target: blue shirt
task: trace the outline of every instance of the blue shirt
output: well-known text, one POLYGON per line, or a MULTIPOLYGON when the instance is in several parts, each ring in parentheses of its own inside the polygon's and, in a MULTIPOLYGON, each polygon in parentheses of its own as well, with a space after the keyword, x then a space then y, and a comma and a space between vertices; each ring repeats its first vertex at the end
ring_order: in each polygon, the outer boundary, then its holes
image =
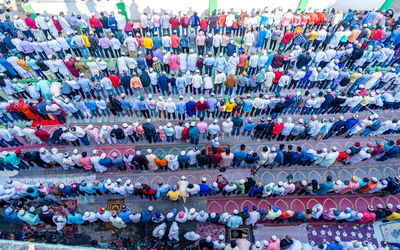
POLYGON ((218 102, 216 98, 211 97, 207 99, 207 103, 209 104, 210 108, 207 110, 210 112, 214 112, 216 108, 218 102))
POLYGON ((196 112, 195 108, 196 102, 192 101, 190 101, 186 103, 186 111, 188 116, 190 117, 196 114, 196 112))
MULTIPOLYGON (((105 185, 105 184, 107 181, 107 179, 103 179, 102 182, 101 182, 96 186, 95 186, 98 191, 102 193, 105 193, 107 190, 104 185, 105 185)), ((105 166, 104 164, 100 163, 100 160, 99 162, 100 164, 105 166)), ((111 166, 111 159, 110 161, 110 168, 111 166)))
POLYGON ((339 244, 337 244, 334 242, 330 243, 327 247, 326 250, 343 250, 343 246, 339 244))
POLYGON ((246 152, 238 151, 240 152, 235 152, 234 154, 233 163, 238 164, 239 164, 246 158, 247 154, 246 152))
POLYGON ((97 108, 97 106, 95 102, 93 101, 87 100, 89 101, 84 101, 86 106, 91 110, 96 110, 97 108))
POLYGON ((83 92, 89 92, 91 89, 90 84, 90 80, 86 78, 80 78, 77 82, 80 86, 82 88, 83 92))
POLYGON ((243 125, 243 119, 242 119, 239 117, 234 117, 233 119, 232 117, 233 127, 236 128, 241 128, 243 125))
POLYGON ((168 82, 168 77, 163 75, 158 78, 158 83, 159 87, 163 90, 167 90, 169 89, 168 82))
POLYGON ((248 99, 244 99, 246 100, 243 100, 243 112, 250 112, 252 108, 252 100, 248 99))
POLYGON ((149 108, 146 101, 144 99, 143 101, 139 101, 137 104, 137 108, 140 110, 148 110, 149 108))
POLYGON ((249 131, 250 131, 257 125, 255 123, 251 123, 247 122, 244 127, 244 130, 249 131))
POLYGON ((73 214, 75 215, 70 214, 68 215, 67 220, 67 224, 82 224, 86 221, 84 221, 82 215, 78 213, 73 214))
POLYGON ((171 185, 165 184, 163 185, 157 189, 156 197, 159 198, 161 197, 166 198, 167 193, 172 190, 170 186, 171 185))
POLYGON ((79 185, 79 189, 80 191, 85 192, 89 194, 92 194, 96 193, 97 188, 91 183, 89 183, 85 186, 79 185))
POLYGON ((154 47, 159 48, 161 48, 162 44, 162 39, 159 37, 153 37, 153 43, 154 47))
POLYGON ((123 221, 127 223, 131 221, 129 218, 129 217, 132 213, 130 209, 125 210, 127 211, 121 211, 118 215, 123 221))
POLYGON ((182 101, 178 101, 176 104, 176 110, 177 110, 179 114, 184 114, 186 110, 186 103, 182 101))

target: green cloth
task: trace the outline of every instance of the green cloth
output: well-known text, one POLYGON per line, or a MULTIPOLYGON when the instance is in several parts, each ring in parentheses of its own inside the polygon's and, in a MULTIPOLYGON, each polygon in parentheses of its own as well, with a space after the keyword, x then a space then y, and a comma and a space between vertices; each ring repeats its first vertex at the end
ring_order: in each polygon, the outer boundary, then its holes
POLYGON ((129 20, 129 19, 127 15, 126 6, 125 8, 125 3, 121 2, 122 3, 117 3, 116 5, 119 10, 121 10, 121 14, 125 16, 126 18, 127 23, 129 20))

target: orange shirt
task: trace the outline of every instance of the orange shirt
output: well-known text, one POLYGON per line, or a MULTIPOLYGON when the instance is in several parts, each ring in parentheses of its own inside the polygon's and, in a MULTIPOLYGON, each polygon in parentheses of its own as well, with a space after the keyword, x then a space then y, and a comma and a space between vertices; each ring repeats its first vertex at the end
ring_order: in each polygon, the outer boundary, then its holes
POLYGON ((156 161, 157 164, 161 167, 167 166, 168 162, 165 158, 161 159, 157 158, 156 161))
POLYGON ((354 29, 351 33, 348 39, 348 42, 352 43, 357 39, 361 32, 362 31, 358 29, 354 29))

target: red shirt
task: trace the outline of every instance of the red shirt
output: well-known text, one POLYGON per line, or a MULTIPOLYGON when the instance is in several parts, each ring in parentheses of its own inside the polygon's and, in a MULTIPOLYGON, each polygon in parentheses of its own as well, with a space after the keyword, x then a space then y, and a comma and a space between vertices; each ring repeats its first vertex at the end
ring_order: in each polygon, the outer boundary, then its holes
POLYGON ((277 135, 280 134, 284 126, 284 123, 275 123, 274 125, 273 132, 272 130, 273 134, 277 135))
POLYGON ((171 38, 172 48, 178 48, 179 46, 179 37, 176 35, 171 35, 171 38))
POLYGON ((293 32, 286 32, 283 37, 281 41, 282 44, 289 44, 293 36, 293 32))
POLYGON ((288 219, 291 217, 287 212, 287 210, 284 210, 279 218, 283 220, 288 219))
POLYGON ((220 17, 219 15, 218 22, 218 26, 224 26, 226 22, 226 19, 227 15, 221 15, 220 17))
POLYGON ((119 87, 120 85, 120 79, 119 77, 115 75, 110 75, 112 76, 109 76, 110 81, 111 80, 113 87, 119 87))
POLYGON ((209 104, 205 101, 202 103, 199 101, 198 101, 195 106, 195 108, 196 110, 203 111, 210 108, 209 104))
POLYGON ((347 153, 343 152, 339 152, 339 154, 336 160, 338 162, 339 162, 350 157, 349 156, 347 153))
POLYGON ((182 134, 182 138, 185 140, 189 140, 190 138, 189 133, 188 135, 189 131, 190 128, 185 128, 184 130, 183 128, 182 134))
POLYGON ((103 27, 101 23, 98 18, 94 17, 90 18, 89 22, 90 26, 94 29, 95 27, 99 27, 103 28, 103 27))
POLYGON ((274 83, 276 83, 276 85, 279 81, 279 80, 283 75, 283 73, 279 71, 276 71, 274 72, 275 76, 274 83))
POLYGON ((180 22, 181 26, 184 28, 188 28, 189 24, 189 18, 187 17, 181 17, 180 22))
POLYGON ((205 30, 207 30, 208 24, 208 20, 204 19, 203 18, 200 22, 200 29, 205 30))
POLYGON ((180 24, 180 23, 179 19, 175 18, 171 18, 169 22, 170 22, 171 26, 171 28, 175 28, 173 29, 179 28, 180 24))
MULTIPOLYGON (((218 165, 222 158, 221 159, 221 154, 217 153, 218 154, 215 154, 212 152, 209 153, 210 161, 210 162, 216 165, 218 165)), ((227 182, 226 184, 228 184, 227 182)))
POLYGON ((40 140, 44 142, 49 141, 50 137, 50 134, 46 131, 42 130, 37 130, 39 131, 35 131, 35 135, 38 137, 39 137, 40 140))
POLYGON ((318 25, 324 24, 326 19, 324 14, 321 12, 319 12, 315 15, 317 15, 317 20, 316 18, 315 24, 318 25))
POLYGON ((383 36, 384 34, 382 29, 377 29, 376 32, 374 39, 377 41, 378 41, 383 38, 383 36))
POLYGON ((310 25, 314 24, 317 19, 317 14, 316 13, 312 13, 311 12, 310 17, 308 21, 309 26, 310 25))

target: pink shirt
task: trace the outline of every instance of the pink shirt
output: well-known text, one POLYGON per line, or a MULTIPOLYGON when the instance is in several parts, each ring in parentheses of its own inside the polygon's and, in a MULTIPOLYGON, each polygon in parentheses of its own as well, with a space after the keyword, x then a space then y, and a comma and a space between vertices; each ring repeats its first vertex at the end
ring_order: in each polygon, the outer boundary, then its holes
POLYGON ((85 128, 84 130, 86 134, 87 133, 90 136, 94 138, 95 140, 99 140, 101 139, 100 134, 100 130, 97 128, 89 129, 85 128))
POLYGON ((159 128, 157 131, 159 134, 160 139, 165 139, 167 137, 165 132, 162 128, 161 131, 159 128))
POLYGON ((160 28, 160 16, 156 14, 157 15, 153 15, 153 21, 154 27, 158 28, 159 26, 160 28))
POLYGON ((93 166, 90 160, 90 157, 88 156, 86 157, 81 157, 83 158, 79 159, 79 163, 83 166, 84 169, 89 170, 93 168, 93 166))
POLYGON ((248 57, 247 55, 243 54, 242 53, 239 57, 239 62, 238 67, 243 67, 245 62, 247 61, 248 57))
POLYGON ((196 38, 196 45, 200 46, 204 46, 205 44, 205 40, 206 38, 204 34, 202 31, 200 31, 198 36, 196 38), (203 34, 199 34, 202 33, 203 33, 203 34))
POLYGON ((143 125, 139 125, 136 129, 136 133, 143 135, 144 134, 144 130, 142 126, 143 125))
POLYGON ((350 181, 350 182, 347 188, 346 188, 341 191, 340 190, 340 194, 343 194, 351 191, 358 187, 360 184, 357 182, 350 181))
POLYGON ((203 133, 207 132, 208 128, 208 124, 207 123, 203 121, 204 122, 199 122, 197 125, 199 133, 203 133))
POLYGON ((281 24, 284 26, 288 26, 292 21, 294 16, 292 12, 288 12, 284 14, 281 20, 281 24))
POLYGON ((169 59, 169 65, 172 71, 177 71, 179 68, 179 59, 177 55, 173 54, 172 54, 169 59))
POLYGON ((219 166, 224 167, 229 167, 231 165, 233 158, 234 155, 231 152, 228 156, 226 153, 227 152, 223 152, 222 154, 221 152, 221 160, 219 164, 219 166))
POLYGON ((267 248, 267 250, 280 250, 280 239, 278 238, 274 243, 271 239, 269 243, 269 244, 267 248))
POLYGON ((26 17, 25 20, 26 25, 32 29, 36 29, 35 30, 39 28, 37 27, 36 24, 35 20, 31 17, 26 17))

